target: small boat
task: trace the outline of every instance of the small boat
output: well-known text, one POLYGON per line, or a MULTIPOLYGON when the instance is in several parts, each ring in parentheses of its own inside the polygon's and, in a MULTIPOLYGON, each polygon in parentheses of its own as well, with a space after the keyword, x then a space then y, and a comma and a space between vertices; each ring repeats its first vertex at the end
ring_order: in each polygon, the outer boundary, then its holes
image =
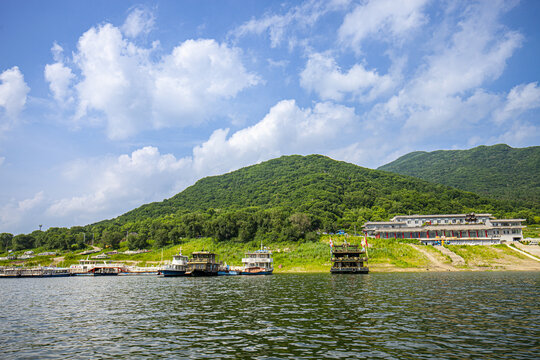
POLYGON ((171 264, 168 264, 162 267, 159 273, 165 277, 170 277, 185 276, 186 271, 188 263, 188 257, 183 255, 180 253, 176 255, 173 255, 173 259, 171 264))
POLYGON ((213 253, 204 251, 192 253, 192 258, 188 260, 185 276, 217 276, 218 274, 219 264, 216 260, 216 255, 213 253))
POLYGON ((240 275, 269 275, 273 273, 273 262, 272 253, 266 249, 262 249, 261 245, 261 249, 253 252, 245 253, 246 257, 242 259, 243 265, 244 263, 242 270, 240 271, 240 275))
POLYGON ((218 276, 229 276, 240 275, 241 268, 240 267, 236 267, 230 266, 225 263, 224 265, 220 265, 220 266, 218 270, 218 276))

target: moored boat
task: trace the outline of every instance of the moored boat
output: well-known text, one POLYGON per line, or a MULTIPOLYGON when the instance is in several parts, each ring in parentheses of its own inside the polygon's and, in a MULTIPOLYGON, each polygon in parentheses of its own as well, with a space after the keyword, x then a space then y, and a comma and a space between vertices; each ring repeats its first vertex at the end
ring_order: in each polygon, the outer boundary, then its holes
POLYGON ((367 264, 368 259, 365 248, 356 245, 344 243, 345 244, 332 246, 332 256, 331 260, 333 264, 330 271, 334 274, 367 274, 369 271, 367 264))
POLYGON ((173 259, 171 263, 166 265, 162 267, 159 273, 165 277, 170 277, 185 276, 187 268, 188 262, 188 257, 183 255, 180 253, 173 256, 173 259))
POLYGON ((192 253, 192 258, 188 261, 185 275, 190 276, 217 276, 218 274, 219 264, 216 260, 216 255, 213 253, 204 251, 192 253))
POLYGON ((269 275, 273 273, 273 261, 272 254, 269 250, 260 248, 262 249, 253 252, 245 253, 246 257, 242 259, 243 265, 244 263, 242 270, 240 271, 240 275, 269 275))
POLYGON ((79 260, 79 264, 71 265, 69 270, 71 275, 84 276, 112 276, 117 275, 123 271, 124 266, 123 264, 109 263, 102 261, 83 259, 84 260, 79 260))

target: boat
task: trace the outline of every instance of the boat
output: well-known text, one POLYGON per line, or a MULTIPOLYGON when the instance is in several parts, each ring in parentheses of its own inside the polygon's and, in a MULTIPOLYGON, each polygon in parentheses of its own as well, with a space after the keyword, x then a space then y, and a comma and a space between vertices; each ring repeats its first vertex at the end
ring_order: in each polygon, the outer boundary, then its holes
POLYGON ((230 266, 225 263, 224 265, 220 265, 218 269, 218 276, 229 276, 240 275, 241 267, 235 266, 230 266))
POLYGON ((80 259, 79 264, 71 265, 69 270, 71 275, 82 276, 112 276, 117 275, 124 270, 124 265, 115 263, 108 263, 105 261, 100 262, 96 260, 80 259))
POLYGON ((62 277, 71 275, 68 268, 45 267, 23 268, 13 267, 9 268, 0 268, 0 278, 21 278, 62 277))
POLYGON ((334 274, 367 274, 369 271, 367 264, 368 259, 365 248, 356 245, 344 243, 345 244, 332 246, 332 256, 331 260, 333 264, 330 271, 334 274), (367 266, 363 266, 365 262, 367 266))
POLYGON ((217 276, 218 274, 219 264, 216 260, 216 255, 213 253, 205 251, 192 253, 192 258, 188 260, 185 276, 217 276))
POLYGON ((152 276, 159 275, 161 270, 161 269, 153 266, 151 267, 126 266, 124 267, 123 267, 122 271, 117 274, 120 276, 152 276))
POLYGON ((165 277, 170 277, 185 276, 186 271, 188 263, 188 257, 181 254, 181 251, 179 254, 173 255, 173 259, 171 264, 168 264, 162 267, 159 273, 165 277))
POLYGON ((245 254, 246 257, 242 259, 243 267, 241 271, 240 270, 240 275, 269 275, 273 273, 273 260, 271 251, 262 248, 261 245, 261 249, 253 252, 249 252, 245 254))

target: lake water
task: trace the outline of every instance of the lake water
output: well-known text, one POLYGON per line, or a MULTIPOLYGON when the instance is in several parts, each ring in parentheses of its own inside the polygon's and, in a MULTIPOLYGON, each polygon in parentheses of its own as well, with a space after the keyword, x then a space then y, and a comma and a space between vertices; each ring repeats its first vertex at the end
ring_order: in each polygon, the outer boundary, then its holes
POLYGON ((358 275, 306 274, 280 274, 256 277, 182 278, 138 277, 84 277, 0 280, 0 359, 138 359, 179 358, 324 359, 366 358, 373 359, 536 359, 540 358, 540 273, 522 272, 460 272, 456 273, 401 273, 358 275))

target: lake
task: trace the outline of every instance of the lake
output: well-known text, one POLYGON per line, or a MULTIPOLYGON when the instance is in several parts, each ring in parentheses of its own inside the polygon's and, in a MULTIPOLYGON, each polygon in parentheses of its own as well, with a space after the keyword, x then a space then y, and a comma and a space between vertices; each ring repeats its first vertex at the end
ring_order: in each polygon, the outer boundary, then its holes
POLYGON ((356 275, 307 274, 276 274, 271 276, 198 278, 167 278, 142 276, 45 278, 37 279, 0 279, 0 359, 144 359, 179 358, 324 359, 364 358, 375 359, 460 359, 469 358, 500 359, 538 359, 540 355, 540 272, 442 272, 438 273, 399 273, 356 275))

